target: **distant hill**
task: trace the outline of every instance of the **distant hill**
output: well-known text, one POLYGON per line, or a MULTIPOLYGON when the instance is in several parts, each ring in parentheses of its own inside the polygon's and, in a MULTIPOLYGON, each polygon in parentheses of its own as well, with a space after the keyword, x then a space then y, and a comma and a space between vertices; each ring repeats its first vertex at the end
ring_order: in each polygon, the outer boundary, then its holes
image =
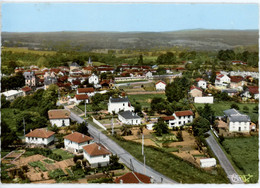
POLYGON ((53 50, 60 48, 70 48, 72 47, 83 51, 95 49, 142 49, 161 48, 179 46, 195 50, 217 50, 234 48, 238 46, 245 46, 258 45, 258 30, 210 30, 197 29, 193 30, 187 30, 168 32, 68 32, 24 33, 16 33, 2 32, 2 42, 3 46, 13 47, 15 46, 53 50))

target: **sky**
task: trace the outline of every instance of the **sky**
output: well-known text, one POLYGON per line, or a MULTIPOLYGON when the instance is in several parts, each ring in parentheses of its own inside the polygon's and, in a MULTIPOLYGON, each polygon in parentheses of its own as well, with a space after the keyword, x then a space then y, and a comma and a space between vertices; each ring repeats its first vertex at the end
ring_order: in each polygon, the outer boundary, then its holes
POLYGON ((31 3, 2 3, 2 32, 41 32, 64 31, 116 31, 120 32, 133 31, 147 31, 151 32, 172 31, 190 29, 238 29, 242 30, 251 29, 258 29, 259 20, 259 10, 257 4, 153 4, 149 3, 143 4, 120 4, 76 3, 39 3, 35 4, 31 3))

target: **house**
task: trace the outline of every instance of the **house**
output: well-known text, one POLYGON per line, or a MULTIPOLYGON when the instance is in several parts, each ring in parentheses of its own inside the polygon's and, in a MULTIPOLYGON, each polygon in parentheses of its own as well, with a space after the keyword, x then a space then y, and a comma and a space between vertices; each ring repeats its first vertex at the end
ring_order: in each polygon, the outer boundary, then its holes
POLYGON ((226 121, 228 124, 229 128, 229 132, 249 132, 250 130, 250 124, 251 120, 249 116, 247 115, 242 114, 238 111, 235 109, 224 110, 224 117, 226 121))
POLYGON ((111 153, 102 145, 97 143, 93 143, 82 147, 83 149, 83 155, 85 160, 86 158, 91 166, 92 167, 98 167, 107 166, 109 163, 110 159, 110 155, 111 153))
POLYGON ((190 87, 189 95, 190 93, 191 97, 202 97, 202 89, 193 85, 190 87))
POLYGON ((93 73, 88 79, 88 81, 90 84, 94 84, 95 85, 99 83, 99 79, 98 76, 93 73))
POLYGON ((145 77, 148 79, 151 79, 153 77, 153 73, 150 71, 149 71, 145 73, 145 77))
POLYGON ((170 116, 162 117, 163 120, 167 123, 170 128, 174 127, 178 127, 183 126, 188 123, 191 123, 193 120, 193 115, 194 115, 192 111, 191 110, 187 110, 185 111, 180 111, 174 112, 172 116, 170 116))
POLYGON ((167 84, 166 83, 162 81, 158 81, 155 85, 156 86, 156 90, 163 90, 164 91, 166 87, 167 84))
POLYGON ((95 91, 93 87, 88 87, 90 88, 79 88, 77 89, 77 93, 78 95, 83 94, 90 96, 92 96, 96 93, 93 92, 95 91))
POLYGON ((245 79, 241 76, 230 76, 230 81, 231 79, 230 84, 230 88, 235 89, 242 91, 243 90, 243 86, 247 83, 243 80, 245 79))
POLYGON ((123 183, 128 184, 132 183, 137 184, 152 183, 155 181, 152 178, 140 173, 134 172, 131 172, 127 173, 121 176, 116 178, 114 181, 116 183, 125 184, 123 183))
POLYGON ((83 153, 83 146, 94 143, 94 142, 93 138, 90 137, 78 132, 73 132, 72 130, 72 133, 68 135, 64 136, 64 145, 65 149, 71 152, 76 153, 83 153))
POLYGON ((89 96, 85 94, 81 94, 83 95, 75 95, 74 101, 78 106, 80 102, 85 101, 85 103, 89 103, 89 96))
POLYGON ((72 69, 74 70, 70 70, 70 75, 73 76, 78 76, 83 74, 83 72, 79 69, 72 69))
POLYGON ((227 93, 229 97, 230 96, 233 96, 239 93, 238 92, 236 89, 224 89, 223 88, 222 93, 227 93))
POLYGON ((53 143, 54 143, 55 134, 56 133, 45 128, 39 128, 32 131, 32 130, 27 134, 25 136, 25 142, 28 144, 34 144, 45 145, 49 145, 53 143))
POLYGON ((24 97, 25 96, 31 94, 32 93, 32 89, 28 86, 26 86, 21 89, 23 92, 24 97))
POLYGON ((227 75, 220 74, 218 75, 217 76, 215 80, 215 87, 224 88, 228 87, 230 83, 231 80, 230 79, 227 75))
POLYGON ((75 69, 80 69, 80 66, 75 62, 73 62, 70 66, 70 71, 74 70, 75 69))
POLYGON ((63 109, 57 109, 55 110, 50 110, 49 109, 48 114, 50 121, 53 127, 55 125, 59 127, 65 126, 69 126, 70 124, 70 111, 63 109))
POLYGON ((90 66, 86 66, 88 67, 83 67, 82 71, 84 74, 88 74, 88 75, 92 74, 92 73, 94 69, 94 67, 90 66))
POLYGON ((107 80, 102 80, 100 83, 101 87, 104 88, 112 88, 114 86, 114 82, 112 80, 106 79, 107 80))
POLYGON ((11 90, 3 92, 0 94, 3 95, 6 97, 6 100, 10 101, 14 100, 19 97, 24 95, 23 91, 21 90, 11 90))
POLYGON ((137 125, 141 124, 141 120, 142 118, 133 112, 129 111, 122 111, 118 113, 118 118, 123 124, 132 125, 137 125))
POLYGON ((259 87, 257 86, 248 86, 248 87, 241 95, 243 98, 244 96, 244 99, 254 98, 255 99, 259 99, 259 87))
POLYGON ((200 167, 205 168, 216 166, 216 159, 214 158, 207 158, 205 159, 200 159, 200 167))
POLYGON ((54 72, 48 73, 49 72, 45 72, 44 79, 44 86, 45 90, 48 89, 49 85, 54 84, 58 83, 57 82, 57 79, 54 72))
POLYGON ((200 78, 198 78, 196 79, 197 83, 197 86, 201 88, 206 89, 207 87, 207 83, 204 79, 200 78))
POLYGON ((36 77, 34 72, 32 71, 28 72, 24 72, 23 75, 25 78, 25 85, 30 87, 34 87, 37 86, 37 77, 36 77))
POLYGON ((128 98, 126 97, 122 97, 116 98, 110 97, 109 99, 108 108, 108 112, 112 114, 114 111, 116 114, 120 111, 129 111, 133 112, 134 111, 134 107, 132 107, 130 102, 128 98))

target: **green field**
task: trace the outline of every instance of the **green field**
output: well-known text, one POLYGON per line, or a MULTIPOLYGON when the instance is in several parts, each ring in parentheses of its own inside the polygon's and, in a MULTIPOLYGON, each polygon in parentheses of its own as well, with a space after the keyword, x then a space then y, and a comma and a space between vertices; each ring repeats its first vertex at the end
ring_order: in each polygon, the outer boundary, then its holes
POLYGON ((137 95, 128 95, 128 97, 130 101, 132 104, 136 102, 139 102, 140 103, 142 107, 150 107, 151 100, 155 97, 157 97, 166 98, 165 94, 139 94, 137 95))
MULTIPOLYGON (((225 115, 223 113, 224 110, 230 109, 230 106, 235 103, 236 104, 239 106, 239 111, 242 113, 246 114, 250 116, 252 121, 254 121, 254 122, 258 120, 258 113, 254 113, 253 110, 254 107, 259 105, 257 104, 251 104, 237 103, 228 101, 224 101, 222 102, 215 103, 213 104, 209 104, 214 111, 216 116, 221 116, 225 115), (246 106, 250 109, 249 110, 248 113, 243 112, 243 107, 246 106)), ((200 107, 204 107, 204 104, 195 104, 194 102, 194 106, 197 108, 200 107)))
POLYGON ((62 160, 65 160, 73 157, 74 155, 68 152, 61 149, 55 149, 51 151, 54 151, 52 152, 62 156, 62 160))
MULTIPOLYGON (((170 153, 164 152, 156 148, 150 147, 145 146, 144 150, 146 158, 146 164, 155 170, 174 180, 178 182, 185 183, 228 183, 226 176, 222 169, 218 169, 214 174, 209 172, 207 172, 202 169, 198 168, 191 164, 185 161, 170 153), (221 171, 221 176, 218 172, 221 171)), ((141 162, 143 162, 143 157, 141 153, 141 144, 133 142, 118 140, 112 136, 112 139, 118 143, 122 147, 125 149, 141 162)))
POLYGON ((249 179, 250 183, 257 183, 259 175, 258 170, 258 165, 259 161, 258 156, 258 147, 259 149, 258 142, 258 137, 256 136, 251 136, 253 137, 241 138, 226 138, 223 142, 222 144, 227 153, 231 156, 231 158, 236 166, 238 168, 244 173, 242 174, 238 174, 243 176, 247 175, 247 177, 252 175, 253 176, 249 179))

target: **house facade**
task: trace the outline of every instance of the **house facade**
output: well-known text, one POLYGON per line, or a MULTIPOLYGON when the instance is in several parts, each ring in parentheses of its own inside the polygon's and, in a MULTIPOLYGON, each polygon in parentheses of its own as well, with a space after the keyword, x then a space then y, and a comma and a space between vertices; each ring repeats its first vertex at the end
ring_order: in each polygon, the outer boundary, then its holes
POLYGON ((88 82, 91 84, 94 84, 95 85, 99 83, 99 79, 97 75, 93 74, 88 78, 88 82))
POLYGON ((73 102, 75 102, 78 106, 80 102, 84 101, 85 103, 89 103, 89 96, 85 94, 81 94, 83 95, 75 95, 75 99, 74 97, 73 102))
POLYGON ((39 129, 34 129, 32 132, 32 130, 27 134, 25 136, 25 142, 28 144, 32 144, 45 145, 49 145, 54 142, 55 134, 56 133, 45 128, 41 128, 39 129))
POLYGON ((248 88, 240 95, 245 99, 251 99, 249 98, 259 99, 259 87, 257 86, 248 86, 248 88))
POLYGON ((24 72, 23 75, 25 78, 25 85, 30 87, 34 87, 37 86, 37 77, 36 77, 34 72, 32 71, 28 72, 24 72))
POLYGON ((203 79, 196 79, 197 83, 197 86, 200 88, 206 89, 207 87, 207 82, 203 79))
POLYGON ((243 86, 246 85, 246 82, 245 82, 243 77, 241 76, 230 76, 230 80, 231 80, 230 84, 230 88, 233 89, 235 89, 241 91, 243 90, 243 86))
POLYGON ((155 85, 156 86, 156 90, 163 90, 164 91, 166 87, 166 83, 162 81, 158 81, 155 85))
POLYGON ((247 115, 242 114, 238 111, 235 109, 228 109, 230 110, 225 110, 224 113, 225 117, 229 127, 229 132, 249 132, 250 130, 250 124, 251 120, 249 116, 247 115))
POLYGON ((3 95, 6 97, 6 100, 10 101, 14 100, 19 97, 24 95, 23 91, 21 90, 8 90, 10 91, 6 91, 0 94, 3 95))
POLYGON ((193 85, 192 87, 191 85, 190 92, 189 93, 191 97, 202 97, 202 89, 197 87, 193 85))
POLYGON ((129 111, 122 111, 118 113, 118 118, 123 124, 132 125, 137 125, 141 124, 141 120, 142 118, 133 112, 129 111))
POLYGON ((180 111, 174 112, 172 116, 162 117, 163 120, 167 123, 170 128, 174 127, 178 127, 186 125, 185 124, 193 122, 193 115, 194 115, 192 111, 190 110, 186 110, 188 111, 180 111))
POLYGON ((57 109, 55 110, 49 110, 48 113, 49 118, 50 122, 52 125, 52 126, 56 125, 57 127, 68 126, 70 125, 70 111, 62 109, 57 109))
POLYGON ((126 97, 122 97, 116 98, 110 97, 108 105, 108 112, 112 114, 114 111, 116 114, 120 111, 129 111, 133 112, 134 111, 134 107, 132 107, 130 102, 128 98, 126 97))
POLYGON ((100 167, 107 166, 109 163, 110 159, 110 155, 111 153, 102 145, 97 143, 93 143, 85 146, 83 146, 83 153, 84 159, 87 159, 92 168, 93 167, 97 167, 102 166, 100 167))
POLYGON ((78 95, 83 94, 90 96, 94 96, 95 93, 93 92, 95 91, 93 87, 88 87, 90 88, 79 88, 77 89, 77 93, 78 95))
POLYGON ((83 146, 94 143, 94 142, 93 138, 90 137, 78 132, 72 132, 71 134, 64 136, 64 145, 65 149, 73 153, 82 153, 83 151, 83 146))
POLYGON ((215 87, 220 88, 225 88, 229 86, 231 80, 230 79, 227 75, 220 74, 216 77, 215 82, 215 87))

